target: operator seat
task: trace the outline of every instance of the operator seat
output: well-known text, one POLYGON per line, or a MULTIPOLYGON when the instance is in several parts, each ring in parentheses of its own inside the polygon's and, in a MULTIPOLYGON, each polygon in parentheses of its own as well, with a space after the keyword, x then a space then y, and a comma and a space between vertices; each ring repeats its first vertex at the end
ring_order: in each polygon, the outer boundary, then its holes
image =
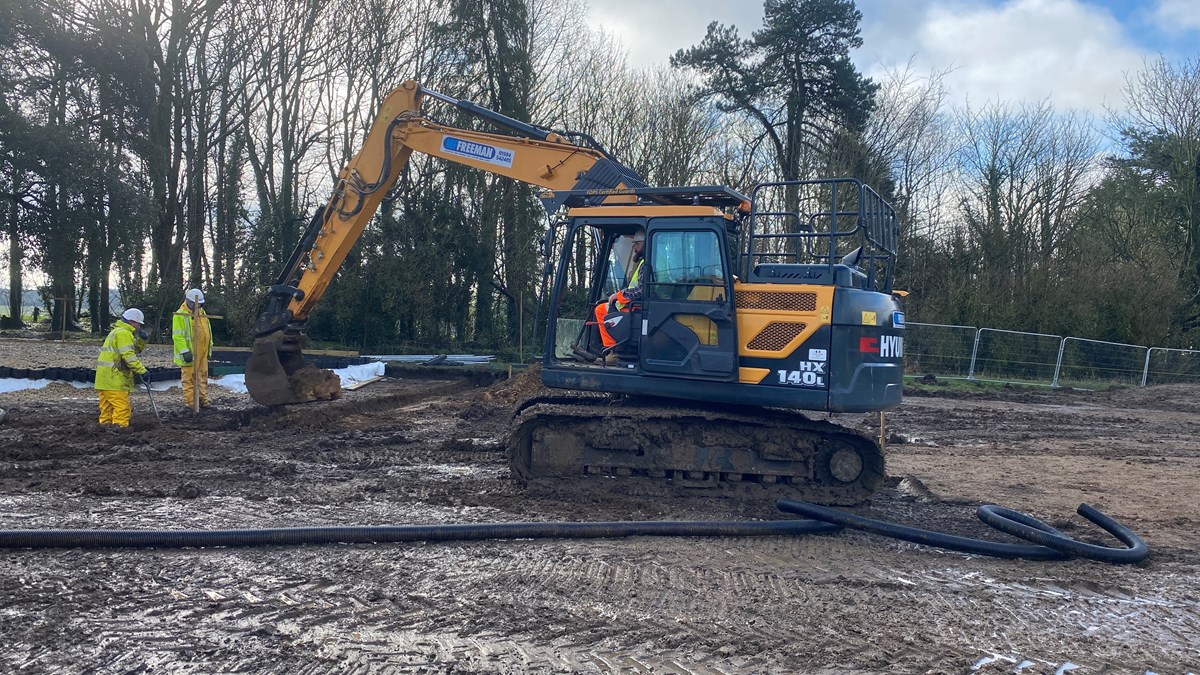
POLYGON ((611 312, 605 315, 605 323, 611 336, 617 341, 613 347, 604 350, 606 354, 610 352, 616 354, 621 361, 637 361, 640 335, 640 304, 635 304, 630 305, 628 312, 611 312))

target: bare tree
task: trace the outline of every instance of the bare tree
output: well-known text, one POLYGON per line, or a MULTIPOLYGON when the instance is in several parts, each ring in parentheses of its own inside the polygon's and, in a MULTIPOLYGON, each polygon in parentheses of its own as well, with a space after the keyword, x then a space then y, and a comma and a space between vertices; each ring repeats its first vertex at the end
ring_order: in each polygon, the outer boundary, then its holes
POLYGON ((328 7, 326 0, 311 0, 298 4, 274 0, 257 6, 254 21, 264 29, 252 59, 254 67, 243 88, 241 104, 247 155, 254 176, 258 216, 252 251, 259 263, 261 278, 265 280, 275 270, 279 269, 299 238, 303 207, 316 187, 308 180, 315 169, 325 177, 323 155, 311 151, 327 142, 329 131, 320 113, 320 100, 330 91, 330 44, 324 29, 332 30, 337 22, 322 23, 322 14, 328 7))
POLYGON ((957 156, 960 185, 959 208, 963 227, 954 236, 972 281, 971 290, 977 320, 1008 321, 1010 325, 1021 325, 1037 305, 1038 294, 1055 281, 1056 258, 1078 221, 1078 211, 1096 178, 1098 142, 1087 116, 1075 113, 1057 114, 1047 102, 1014 109, 995 102, 978 112, 965 108, 958 113, 957 126, 963 142, 957 156))
POLYGON ((955 150, 950 120, 946 107, 947 91, 943 80, 949 71, 932 71, 924 75, 916 74, 910 61, 905 67, 888 70, 881 80, 875 110, 867 124, 865 142, 871 153, 880 159, 886 167, 897 211, 903 226, 901 245, 911 236, 933 237, 938 235, 947 212, 945 199, 951 184, 951 156, 955 150))
POLYGON ((1173 64, 1161 57, 1145 64, 1142 70, 1128 77, 1124 90, 1126 110, 1110 113, 1110 121, 1119 128, 1129 156, 1116 161, 1114 166, 1145 185, 1144 195, 1160 203, 1169 245, 1176 253, 1178 275, 1190 297, 1183 327, 1185 331, 1200 328, 1200 57, 1173 64))

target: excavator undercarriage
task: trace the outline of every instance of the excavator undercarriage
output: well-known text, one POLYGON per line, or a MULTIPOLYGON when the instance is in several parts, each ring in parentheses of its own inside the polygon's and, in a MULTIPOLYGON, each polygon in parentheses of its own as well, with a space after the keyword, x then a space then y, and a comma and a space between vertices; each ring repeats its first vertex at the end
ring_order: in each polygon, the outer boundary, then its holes
POLYGON ((867 499, 884 478, 884 457, 877 444, 869 437, 830 422, 813 420, 793 411, 715 404, 695 404, 656 398, 567 393, 530 399, 519 406, 509 435, 508 456, 514 475, 527 482, 560 484, 571 479, 596 482, 610 476, 692 491, 719 491, 782 496, 835 505, 857 504, 867 499))

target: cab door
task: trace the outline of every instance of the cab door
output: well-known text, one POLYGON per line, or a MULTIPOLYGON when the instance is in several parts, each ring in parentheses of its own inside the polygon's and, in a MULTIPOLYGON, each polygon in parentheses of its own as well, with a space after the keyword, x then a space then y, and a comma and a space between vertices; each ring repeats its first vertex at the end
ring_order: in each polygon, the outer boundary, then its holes
POLYGON ((716 218, 676 223, 663 219, 651 219, 648 228, 647 259, 649 270, 641 312, 640 369, 645 374, 727 381, 735 379, 737 371, 737 348, 731 268, 725 243, 723 219, 716 218))

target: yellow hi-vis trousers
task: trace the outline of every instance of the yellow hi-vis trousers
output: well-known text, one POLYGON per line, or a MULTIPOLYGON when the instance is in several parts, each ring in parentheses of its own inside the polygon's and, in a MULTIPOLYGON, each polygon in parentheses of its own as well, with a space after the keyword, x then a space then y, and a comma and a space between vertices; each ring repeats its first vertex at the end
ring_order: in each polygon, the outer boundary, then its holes
POLYGON ((99 390, 99 424, 104 425, 110 424, 122 427, 128 427, 132 413, 130 392, 118 390, 99 390))
POLYGON ((207 381, 208 373, 207 354, 199 353, 194 353, 194 359, 191 365, 181 367, 181 376, 184 402, 188 408, 192 408, 195 400, 195 393, 193 383, 193 371, 198 368, 199 372, 198 386, 199 392, 199 399, 201 407, 208 406, 209 402, 207 396, 207 381))

